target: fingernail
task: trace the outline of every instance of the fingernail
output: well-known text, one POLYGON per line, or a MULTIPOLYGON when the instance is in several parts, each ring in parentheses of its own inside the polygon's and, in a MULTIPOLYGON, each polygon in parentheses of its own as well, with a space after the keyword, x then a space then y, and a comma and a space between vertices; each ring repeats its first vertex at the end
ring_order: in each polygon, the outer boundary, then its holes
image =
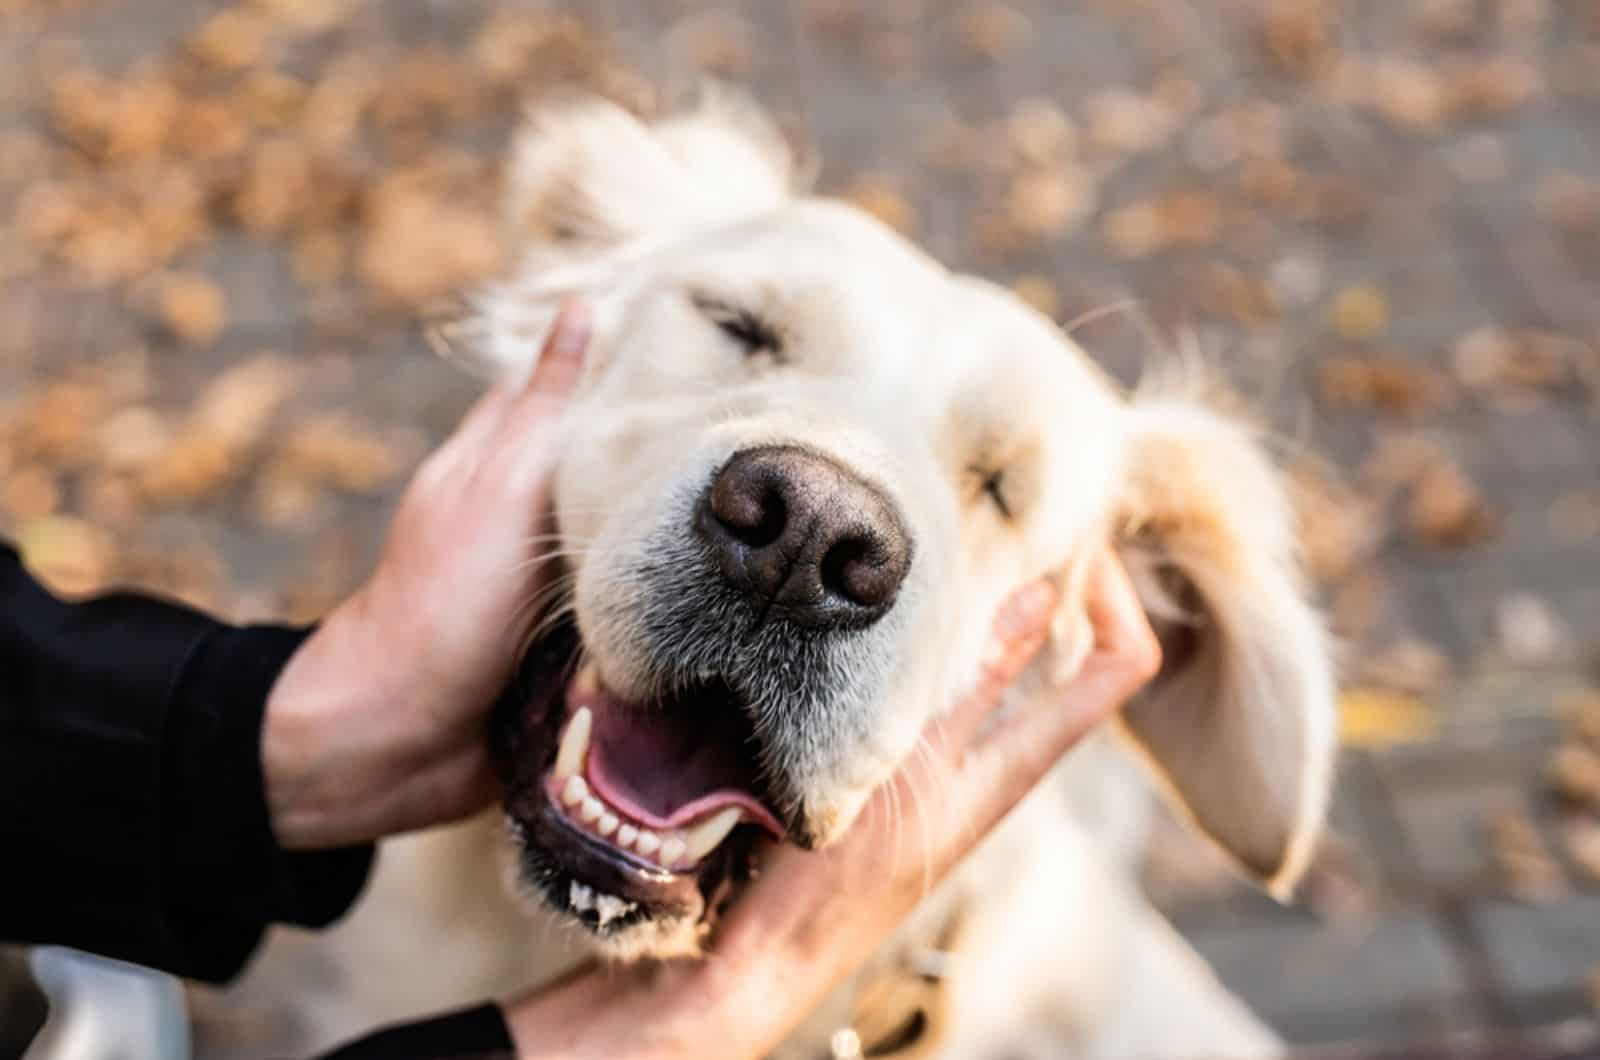
POLYGON ((580 356, 590 341, 592 326, 592 311, 588 301, 574 298, 563 305, 556 322, 551 351, 555 355, 568 358, 580 356))
POLYGON ((996 621, 996 632, 1002 640, 1009 642, 1018 640, 1037 630, 1047 620, 1054 605, 1055 597, 1054 587, 1047 581, 1042 579, 1028 585, 1011 596, 1001 610, 996 621))

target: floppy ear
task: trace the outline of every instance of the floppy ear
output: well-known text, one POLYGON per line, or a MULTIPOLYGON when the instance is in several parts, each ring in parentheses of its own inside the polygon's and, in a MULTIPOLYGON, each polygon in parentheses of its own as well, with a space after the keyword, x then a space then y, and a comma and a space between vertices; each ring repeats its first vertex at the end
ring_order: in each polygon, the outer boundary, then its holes
POLYGON ((1323 824, 1336 750, 1336 705, 1330 643, 1300 575, 1296 523, 1284 483, 1253 430, 1194 401, 1170 397, 1135 398, 1126 485, 1114 524, 1118 544, 1163 647, 1163 665, 1156 679, 1123 713, 1121 725, 1146 755, 1180 810, 1277 897, 1285 898, 1303 871, 1323 824))
POLYGON ((752 101, 725 88, 707 87, 693 108, 649 124, 610 101, 591 97, 561 100, 533 108, 516 140, 508 170, 504 206, 509 235, 523 253, 580 258, 638 240, 674 236, 770 210, 792 195, 797 178, 793 153, 774 123, 752 101))
POLYGON ((650 124, 608 100, 595 97, 564 98, 533 107, 517 136, 507 168, 502 209, 506 241, 515 264, 509 278, 478 298, 479 317, 467 359, 472 366, 497 377, 527 373, 563 296, 599 292, 614 282, 628 263, 701 229, 728 224, 771 210, 796 193, 801 178, 792 150, 775 124, 752 101, 728 89, 708 85, 692 108, 650 124))

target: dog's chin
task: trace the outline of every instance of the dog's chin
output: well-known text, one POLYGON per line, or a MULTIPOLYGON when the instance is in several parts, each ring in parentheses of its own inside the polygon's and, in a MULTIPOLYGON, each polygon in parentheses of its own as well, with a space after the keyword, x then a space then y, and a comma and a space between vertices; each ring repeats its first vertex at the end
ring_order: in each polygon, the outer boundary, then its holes
POLYGON ((750 875, 755 846, 764 834, 781 839, 783 832, 764 795, 759 743, 737 695, 715 678, 687 682, 681 691, 649 703, 628 702, 608 692, 592 667, 579 667, 583 640, 575 623, 566 621, 533 645, 515 686, 502 701, 494 722, 493 743, 506 794, 504 809, 515 845, 516 873, 524 891, 588 933, 600 951, 616 959, 694 954, 724 905, 750 875))

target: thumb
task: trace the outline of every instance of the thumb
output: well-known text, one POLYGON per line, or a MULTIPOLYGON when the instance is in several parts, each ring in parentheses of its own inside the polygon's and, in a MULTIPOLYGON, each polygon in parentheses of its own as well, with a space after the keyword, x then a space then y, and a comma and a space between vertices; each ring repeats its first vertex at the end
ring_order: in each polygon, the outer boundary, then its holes
POLYGON ((1036 704, 1005 719, 995 734, 975 753, 973 765, 989 800, 987 816, 998 818, 1041 779, 1068 750, 1133 697, 1158 671, 1161 658, 1159 645, 1122 563, 1109 553, 1097 561, 1087 593, 1089 616, 1095 632, 1095 648, 1076 677, 1048 704, 1036 704))
POLYGON ((511 430, 519 434, 560 412, 576 389, 582 374, 587 350, 592 334, 593 318, 591 303, 581 298, 572 298, 563 303, 553 324, 534 369, 526 383, 512 394, 506 420, 511 430))

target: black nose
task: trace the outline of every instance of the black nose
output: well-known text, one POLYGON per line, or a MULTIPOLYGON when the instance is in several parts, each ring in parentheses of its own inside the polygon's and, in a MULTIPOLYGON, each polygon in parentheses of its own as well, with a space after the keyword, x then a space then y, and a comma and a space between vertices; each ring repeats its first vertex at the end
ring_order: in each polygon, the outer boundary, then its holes
POLYGON ((793 446, 767 446, 740 451, 717 473, 696 515, 699 531, 712 546, 723 575, 732 586, 804 624, 823 628, 858 627, 874 622, 890 608, 910 566, 912 542, 895 507, 881 491, 827 457, 793 446))

